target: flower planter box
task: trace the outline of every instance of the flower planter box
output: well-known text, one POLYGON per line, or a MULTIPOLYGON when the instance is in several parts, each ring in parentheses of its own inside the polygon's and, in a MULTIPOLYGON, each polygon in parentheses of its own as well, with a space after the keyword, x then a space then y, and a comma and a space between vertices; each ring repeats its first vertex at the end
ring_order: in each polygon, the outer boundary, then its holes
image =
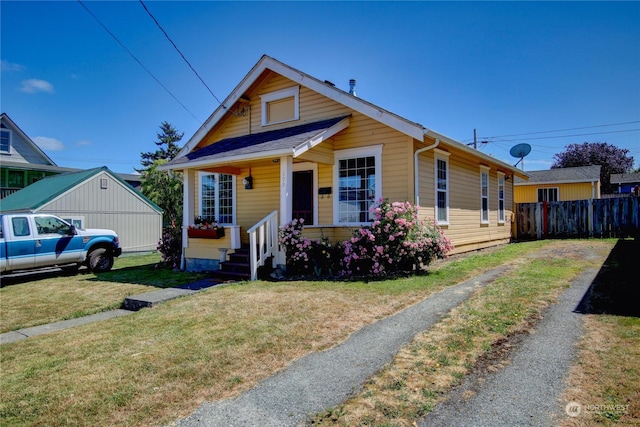
POLYGON ((225 236, 224 228, 220 228, 216 229, 188 229, 188 238, 200 238, 217 239, 221 238, 225 236))

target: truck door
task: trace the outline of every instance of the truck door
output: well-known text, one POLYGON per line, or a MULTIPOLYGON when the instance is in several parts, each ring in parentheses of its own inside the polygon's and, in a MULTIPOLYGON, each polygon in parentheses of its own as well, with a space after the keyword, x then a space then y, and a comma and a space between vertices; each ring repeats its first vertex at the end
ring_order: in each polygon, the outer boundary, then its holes
POLYGON ((17 216, 12 217, 9 226, 11 230, 3 230, 11 235, 6 239, 7 261, 12 270, 25 269, 34 267, 35 263, 35 241, 32 235, 31 226, 28 217, 17 216))
POLYGON ((36 266, 46 266, 51 265, 73 263, 82 261, 83 241, 81 236, 73 235, 70 232, 70 225, 56 217, 50 216, 36 216, 34 219, 36 227, 35 234, 36 239, 35 250, 35 260, 36 266))

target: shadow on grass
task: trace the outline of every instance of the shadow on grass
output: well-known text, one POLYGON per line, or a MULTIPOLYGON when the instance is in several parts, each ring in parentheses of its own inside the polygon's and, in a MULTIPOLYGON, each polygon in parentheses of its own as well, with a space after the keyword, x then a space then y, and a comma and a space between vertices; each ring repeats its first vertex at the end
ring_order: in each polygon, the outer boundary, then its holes
POLYGON ((3 274, 0 281, 0 287, 10 286, 30 282, 35 282, 59 277, 60 278, 82 276, 91 274, 90 269, 82 268, 77 271, 69 272, 57 267, 45 268, 45 269, 3 274))
POLYGON ((198 281, 207 277, 207 273, 196 273, 177 271, 164 267, 157 267, 156 263, 140 265, 115 269, 108 272, 98 274, 94 277, 86 279, 89 281, 102 282, 110 282, 145 285, 160 288, 168 288, 175 287, 198 281))
POLYGON ((640 265, 638 255, 640 251, 640 240, 619 239, 591 285, 576 308, 575 312, 585 314, 604 314, 636 317, 640 317, 640 265))

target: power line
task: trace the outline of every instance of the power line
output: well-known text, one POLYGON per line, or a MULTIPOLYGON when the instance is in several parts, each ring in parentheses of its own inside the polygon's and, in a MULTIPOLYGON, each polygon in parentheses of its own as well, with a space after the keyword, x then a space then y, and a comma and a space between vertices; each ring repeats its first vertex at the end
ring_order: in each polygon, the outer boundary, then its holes
POLYGON ((142 0, 139 0, 139 2, 148 14, 165 36, 179 54, 184 61, 198 78, 218 103, 222 105, 222 103, 215 95, 199 74, 173 41, 157 20, 149 10, 142 0))
POLYGON ((548 133, 561 132, 576 130, 589 129, 594 128, 616 126, 623 125, 640 123, 640 121, 631 121, 629 122, 625 122, 609 124, 596 125, 590 126, 569 128, 563 129, 543 131, 530 132, 524 133, 512 134, 500 135, 494 136, 482 137, 482 139, 498 138, 516 136, 532 135, 548 133))
POLYGON ((82 0, 76 0, 93 18, 125 51, 157 82, 166 92, 188 112, 196 121, 201 122, 173 93, 165 86, 159 80, 121 41, 93 14, 83 2, 82 0))
POLYGON ((634 128, 636 129, 631 129, 612 131, 599 132, 585 133, 576 134, 560 135, 540 137, 515 138, 513 139, 497 139, 499 137, 492 137, 496 139, 496 141, 487 141, 490 142, 494 142, 498 141, 503 142, 511 142, 527 140, 553 139, 557 139, 569 137, 583 136, 608 134, 619 133, 631 132, 640 131, 640 128, 634 128))

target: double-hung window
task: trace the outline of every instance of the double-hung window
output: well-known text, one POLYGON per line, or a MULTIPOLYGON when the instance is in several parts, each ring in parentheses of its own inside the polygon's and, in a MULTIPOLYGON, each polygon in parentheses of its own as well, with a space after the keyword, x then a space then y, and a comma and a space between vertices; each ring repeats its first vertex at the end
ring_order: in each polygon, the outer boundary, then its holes
POLYGON ((436 220, 439 225, 447 225, 449 222, 449 165, 448 159, 449 153, 436 149, 435 154, 435 216, 436 220))
POLYGON ((11 149, 11 130, 4 128, 0 128, 0 152, 5 153, 10 153, 11 149))
POLYGON ((498 176, 498 223, 505 223, 505 175, 499 171, 498 176))
POLYGON ((335 223, 348 224, 360 224, 372 221, 373 216, 370 209, 382 196, 381 183, 381 164, 382 146, 374 146, 361 149, 340 150, 335 152, 335 165, 334 185, 337 190, 337 195, 334 199, 335 223))
POLYGON ((203 172, 199 172, 199 215, 206 218, 215 218, 216 222, 223 224, 234 224, 234 199, 235 179, 232 175, 203 172))
POLYGON ((480 182, 481 202, 481 224, 488 224, 489 222, 489 168, 481 166, 480 176, 481 178, 480 182))

